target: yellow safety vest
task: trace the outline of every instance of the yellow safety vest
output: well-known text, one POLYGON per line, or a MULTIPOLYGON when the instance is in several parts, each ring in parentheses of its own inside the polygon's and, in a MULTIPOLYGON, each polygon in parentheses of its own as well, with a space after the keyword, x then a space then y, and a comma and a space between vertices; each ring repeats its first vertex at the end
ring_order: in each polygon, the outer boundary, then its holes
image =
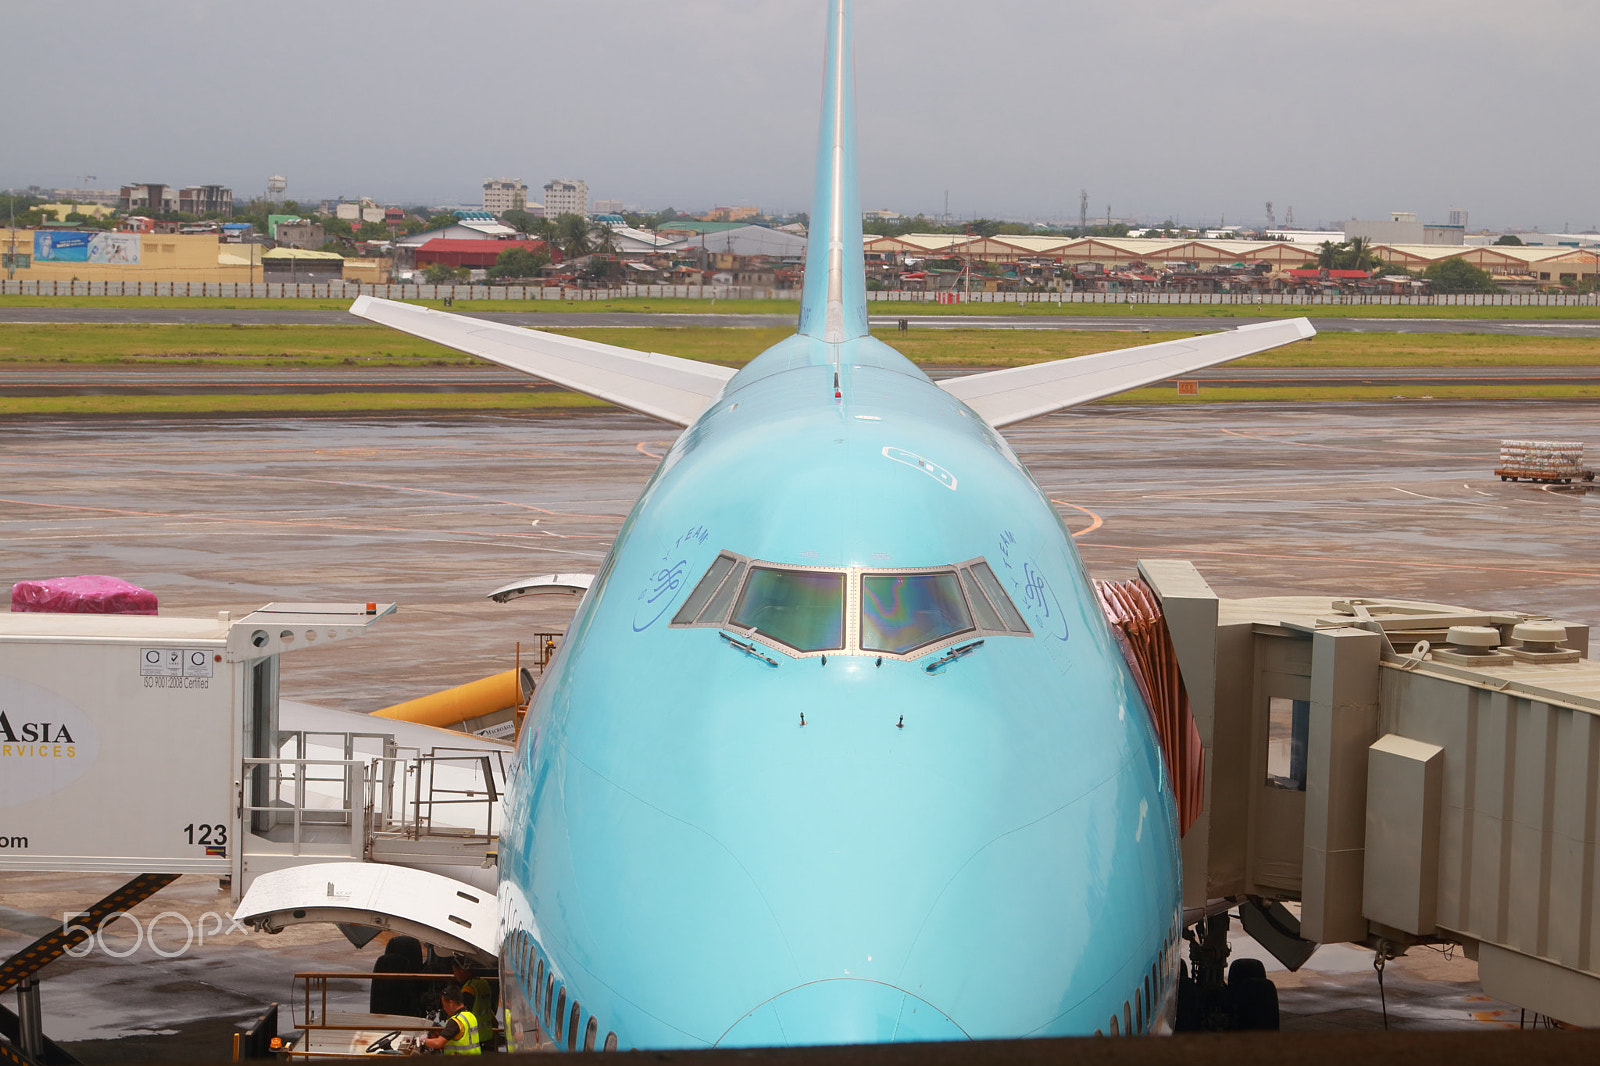
POLYGON ((450 1017, 458 1026, 458 1033, 456 1037, 447 1041, 443 1050, 445 1054, 460 1055, 477 1055, 481 1053, 478 1030, 478 1023, 474 1014, 466 1009, 450 1017))

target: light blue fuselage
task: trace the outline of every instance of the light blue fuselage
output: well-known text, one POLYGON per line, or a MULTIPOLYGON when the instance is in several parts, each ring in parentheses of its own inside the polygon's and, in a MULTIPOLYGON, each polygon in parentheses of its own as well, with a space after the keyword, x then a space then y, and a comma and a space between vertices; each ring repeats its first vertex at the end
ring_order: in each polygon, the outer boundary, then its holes
MULTIPOLYGON (((842 346, 836 399, 832 345, 796 336, 755 359, 666 456, 620 532, 602 577, 586 598, 536 699, 519 750, 501 852, 502 910, 509 928, 523 928, 565 995, 567 1024, 541 1026, 564 1046, 574 1000, 581 1004, 580 1047, 590 1014, 626 1048, 1083 1034, 1106 1030, 1156 968, 1157 1003, 1171 981, 1179 900, 1175 809, 1149 716, 1099 609, 1066 527, 1003 440, 901 356, 869 337, 842 346), (829 567, 922 567, 987 557, 1034 634, 996 637, 930 675, 938 650, 910 662, 861 655, 796 658, 763 647, 777 668, 732 646, 714 629, 669 628, 670 617, 721 549, 772 562, 829 567), (920 456, 947 476, 884 454, 920 456)), ((523 974, 504 972, 507 988, 537 976, 537 957, 524 949, 523 974)))
POLYGON ((1171 1006, 1181 913, 1176 812, 1151 720, 1061 519, 1001 436, 907 360, 868 334, 855 168, 847 2, 831 0, 817 180, 798 333, 746 365, 672 447, 626 521, 535 697, 517 751, 500 851, 501 969, 512 1044, 573 1046, 658 1048, 1041 1036, 1152 1029, 1171 1006), (673 616, 722 551, 791 568, 937 568, 984 558, 1032 632, 986 636, 963 657, 933 665, 977 637, 956 635, 902 658, 865 653, 793 656, 743 630, 674 627, 673 616))

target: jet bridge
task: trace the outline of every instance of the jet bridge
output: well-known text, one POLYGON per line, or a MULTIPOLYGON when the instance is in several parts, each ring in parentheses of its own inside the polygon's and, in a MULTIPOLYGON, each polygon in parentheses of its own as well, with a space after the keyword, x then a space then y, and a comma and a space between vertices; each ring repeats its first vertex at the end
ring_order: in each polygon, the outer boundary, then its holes
POLYGON ((1246 929, 1293 970, 1321 943, 1355 941, 1388 958, 1422 943, 1458 942, 1476 962, 1488 994, 1579 1026, 1600 1026, 1600 848, 1600 664, 1588 659, 1589 626, 1530 614, 1411 602, 1324 598, 1220 599, 1187 561, 1140 561, 1140 574, 1160 599, 1206 754, 1204 811, 1183 840, 1186 918, 1202 926, 1196 950, 1206 945, 1205 921, 1238 905, 1246 929))

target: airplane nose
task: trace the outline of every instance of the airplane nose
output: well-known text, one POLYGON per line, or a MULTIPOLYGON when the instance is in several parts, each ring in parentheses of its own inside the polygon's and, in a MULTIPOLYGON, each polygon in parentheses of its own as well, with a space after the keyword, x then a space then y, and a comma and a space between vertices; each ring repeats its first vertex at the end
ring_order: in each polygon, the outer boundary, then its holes
POLYGON ((950 1017, 916 996, 888 983, 850 978, 820 980, 800 985, 768 1000, 734 1023, 717 1042, 717 1046, 759 1047, 927 1041, 949 1041, 971 1039, 950 1017))

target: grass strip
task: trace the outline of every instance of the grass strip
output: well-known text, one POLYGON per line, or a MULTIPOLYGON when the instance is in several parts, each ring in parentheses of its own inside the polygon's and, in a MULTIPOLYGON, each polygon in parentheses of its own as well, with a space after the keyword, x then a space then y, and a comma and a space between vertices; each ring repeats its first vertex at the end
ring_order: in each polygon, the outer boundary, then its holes
POLYGON ((0 395, 0 418, 24 416, 186 416, 361 413, 522 412, 609 408, 609 404, 577 393, 544 391, 536 392, 478 393, 352 393, 330 394, 166 396, 162 395, 9 397, 0 395))
MULTIPOLYGON (((375 325, 323 326, 198 325, 45 325, 0 323, 0 369, 60 369, 75 365, 353 368, 368 367, 490 367, 482 360, 375 325)), ((1487 334, 1330 332, 1237 362, 1240 367, 1374 367, 1600 366, 1600 338, 1487 334)), ((1076 356, 1194 336, 1192 331, 933 330, 878 330, 874 333, 914 361, 925 365, 1001 367, 1076 356)), ((634 349, 739 367, 792 332, 786 327, 761 329, 698 326, 676 327, 563 329, 555 332, 634 349)))

